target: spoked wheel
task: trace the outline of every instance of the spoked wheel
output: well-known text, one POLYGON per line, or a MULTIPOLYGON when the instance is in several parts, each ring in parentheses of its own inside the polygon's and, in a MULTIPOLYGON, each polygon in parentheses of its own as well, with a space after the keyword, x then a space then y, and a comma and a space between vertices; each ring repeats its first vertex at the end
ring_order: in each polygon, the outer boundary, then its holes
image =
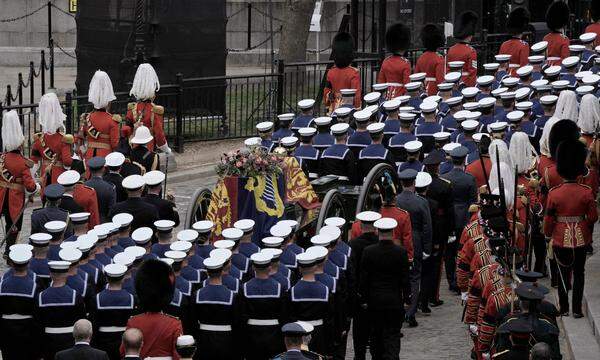
POLYGON ((211 190, 204 188, 200 188, 194 192, 186 214, 185 227, 187 229, 191 228, 194 223, 198 221, 205 220, 208 212, 208 208, 210 203, 212 194, 211 190))
POLYGON ((398 183, 398 178, 395 170, 390 164, 382 163, 374 167, 367 175, 361 189, 356 206, 356 214, 357 214, 363 211, 372 210, 379 207, 381 200, 383 197, 383 191, 387 185, 392 184, 397 187, 398 183))
POLYGON ((346 210, 343 197, 341 193, 336 189, 330 189, 326 194, 323 199, 321 208, 318 216, 316 230, 317 234, 321 228, 324 224, 325 219, 332 217, 340 217, 346 219, 346 210))

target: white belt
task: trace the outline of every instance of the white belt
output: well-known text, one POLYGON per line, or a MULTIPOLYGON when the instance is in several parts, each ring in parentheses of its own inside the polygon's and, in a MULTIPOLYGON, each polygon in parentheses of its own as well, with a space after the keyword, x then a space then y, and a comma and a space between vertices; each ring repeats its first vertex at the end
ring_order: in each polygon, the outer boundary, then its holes
POLYGON ((310 324, 314 326, 319 326, 323 325, 323 320, 321 319, 316 320, 305 321, 303 321, 310 324))
POLYGON ((429 82, 431 81, 435 81, 438 80, 434 77, 426 77, 425 80, 429 82))
POLYGON ((403 85, 404 84, 396 83, 387 83, 388 86, 393 87, 391 86, 396 87, 402 87, 403 85))
POLYGON ((345 176, 341 176, 332 174, 327 175, 330 176, 336 176, 338 180, 343 180, 348 181, 349 179, 349 178, 345 176))
POLYGON ((113 333, 114 332, 122 332, 126 330, 126 327, 116 326, 100 326, 98 330, 101 332, 113 333))
POLYGON ((247 323, 248 325, 265 326, 279 325, 279 321, 276 319, 248 319, 247 323))
POLYGON ((63 334, 72 333, 73 331, 73 326, 69 326, 65 327, 45 327, 44 331, 48 334, 63 334))
POLYGON ((509 68, 518 68, 521 66, 518 64, 509 64, 509 68))
POLYGON ((160 357, 147 357, 143 359, 145 360, 172 360, 174 359, 170 356, 162 356, 160 357))
POLYGON ((21 320, 34 318, 30 315, 16 314, 3 314, 2 317, 2 319, 9 320, 21 320))
POLYGON ((313 173, 309 172, 309 178, 318 178, 318 174, 317 173, 313 173))
POLYGON ((229 325, 219 325, 203 324, 199 324, 199 328, 200 330, 211 331, 218 331, 223 332, 232 331, 232 327, 229 325))
POLYGON ((471 74, 468 72, 462 72, 462 74, 461 72, 462 76, 468 76, 471 74))
POLYGON ((546 61, 547 60, 550 61, 561 60, 561 58, 559 57, 547 57, 546 61))

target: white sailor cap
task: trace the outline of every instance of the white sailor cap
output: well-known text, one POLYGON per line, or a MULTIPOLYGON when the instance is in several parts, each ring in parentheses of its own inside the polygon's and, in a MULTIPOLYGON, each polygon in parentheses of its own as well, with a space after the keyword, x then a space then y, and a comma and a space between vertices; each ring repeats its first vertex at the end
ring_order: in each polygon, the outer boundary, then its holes
POLYGON ((311 137, 315 135, 317 131, 315 128, 311 127, 303 127, 305 128, 300 128, 298 131, 299 135, 303 137, 311 137))
POLYGON ((152 170, 154 171, 150 171, 143 175, 144 180, 147 185, 150 186, 155 186, 160 184, 164 181, 166 176, 165 175, 162 171, 156 170, 152 170))
POLYGON ((67 170, 58 176, 57 181, 60 185, 67 186, 71 186, 75 184, 80 180, 80 173, 74 170, 67 170))
POLYGON ((125 252, 121 252, 116 254, 113 258, 113 262, 116 264, 120 264, 128 267, 132 265, 135 261, 135 257, 125 252))
POLYGON ((415 181, 415 187, 419 188, 423 188, 428 186, 432 183, 432 178, 430 174, 426 172, 418 172, 415 181))
POLYGON ((578 56, 570 56, 568 57, 563 59, 562 61, 562 65, 566 68, 570 68, 576 66, 579 62, 580 60, 578 56))
POLYGON ((61 260, 70 262, 72 264, 76 263, 81 259, 82 255, 83 255, 81 251, 75 247, 76 248, 64 248, 60 250, 58 255, 61 260))
POLYGON ((265 247, 278 247, 282 244, 284 240, 282 237, 270 236, 271 237, 266 237, 261 240, 265 247))
POLYGON ((577 95, 583 96, 584 95, 589 94, 594 92, 594 87, 589 85, 583 85, 578 87, 577 87, 575 91, 576 91, 577 95))
POLYGON ((235 244, 235 241, 229 240, 219 240, 214 242, 214 247, 218 249, 226 249, 230 250, 234 248, 235 244))
POLYGON ((545 69, 544 70, 544 74, 547 76, 555 76, 559 75, 562 68, 560 67, 562 66, 555 65, 554 66, 550 66, 545 69))
POLYGON ((482 75, 484 76, 479 76, 477 79, 477 84, 484 87, 489 85, 492 84, 495 79, 495 77, 491 75, 482 75))
POLYGON ((457 122, 461 122, 465 120, 470 111, 468 110, 458 110, 454 115, 454 117, 457 122))
POLYGON ((361 110, 354 112, 353 116, 357 122, 364 122, 369 120, 372 115, 373 114, 369 111, 365 110, 361 110))
POLYGON ((228 260, 225 257, 221 256, 212 256, 205 259, 204 258, 203 264, 205 268, 211 270, 215 270, 223 268, 223 267, 228 260))
POLYGON ((128 269, 126 265, 118 264, 114 263, 116 264, 108 264, 104 266, 103 270, 106 276, 110 278, 119 278, 125 275, 128 269))
POLYGON ((177 337, 176 346, 180 348, 183 347, 190 347, 195 345, 195 341, 193 336, 191 335, 181 335, 177 337))
POLYGON ((125 156, 122 153, 118 152, 110 152, 105 158, 105 165, 109 167, 119 167, 123 164, 125 160, 125 156))
POLYGON ((499 68, 500 64, 498 63, 485 63, 487 64, 483 64, 484 69, 490 71, 497 70, 499 68))
POLYGON ((221 234, 224 239, 235 241, 239 240, 244 234, 244 233, 245 232, 240 229, 236 228, 225 228, 227 229, 223 229, 221 234))
POLYGON ((579 81, 583 81, 581 80, 585 77, 593 74, 593 72, 588 70, 589 71, 580 71, 575 74, 575 78, 579 81))
POLYGON ((324 222, 326 226, 334 226, 338 228, 340 228, 344 226, 346 222, 346 221, 344 218, 340 217, 328 217, 330 218, 326 218, 324 222))
POLYGON ((452 133, 441 131, 433 134, 435 141, 442 141, 447 140, 450 138, 451 134, 452 133))
POLYGON ((154 225, 159 232, 168 232, 172 231, 173 227, 175 226, 175 222, 171 220, 167 220, 163 219, 164 220, 158 220, 154 222, 154 225))
POLYGON ((396 99, 389 100, 384 102, 383 104, 383 108, 387 111, 391 111, 395 110, 399 108, 401 104, 401 102, 399 99, 395 98, 396 99))
POLYGON ((394 98, 399 101, 400 101, 401 105, 404 104, 408 103, 408 102, 411 98, 411 96, 407 95, 401 95, 394 98))
POLYGON ((281 220, 276 223, 276 225, 287 226, 293 229, 295 229, 298 224, 298 221, 290 219, 284 219, 286 220, 281 220))
POLYGON ((511 87, 518 85, 519 81, 519 78, 515 77, 507 77, 502 80, 502 85, 503 85, 510 88, 511 87))
POLYGON ((356 219, 362 222, 374 222, 378 220, 382 217, 381 214, 373 211, 363 211, 357 214, 356 215, 356 219))
POLYGON ((455 71, 454 72, 450 72, 445 75, 444 78, 445 82, 451 83, 453 84, 459 81, 462 75, 461 72, 455 71))
POLYGON ((466 120, 461 123, 462 128, 466 131, 472 131, 476 129, 479 125, 479 122, 475 120, 466 120))
POLYGON ((445 144, 442 148, 445 153, 448 154, 454 149, 461 146, 461 144, 459 143, 447 143, 449 144, 445 144))
POLYGON ((389 84, 387 83, 376 83, 372 85, 372 89, 376 91, 381 91, 386 90, 389 86, 389 84))
POLYGON ((448 67, 453 70, 461 70, 465 63, 464 61, 451 61, 447 63, 448 67))
POLYGON ((495 60, 499 62, 500 63, 504 62, 508 62, 510 60, 511 56, 510 54, 499 54, 495 55, 495 60))
POLYGON ((281 255, 283 251, 281 249, 275 248, 263 248, 265 249, 261 249, 260 252, 268 254, 272 256, 272 261, 274 261, 278 260, 281 255))
POLYGON ((77 249, 78 247, 77 241, 63 241, 59 246, 60 249, 71 249, 69 248, 77 249))
POLYGON ((53 220, 55 221, 50 221, 45 223, 44 226, 45 230, 49 233, 58 233, 63 232, 67 225, 66 222, 57 220, 53 220))
POLYGON ((540 87, 547 86, 549 83, 550 82, 546 79, 538 79, 540 80, 535 80, 531 82, 531 86, 536 90, 540 90, 540 87))
POLYGON ((370 105, 366 106, 363 110, 370 113, 372 115, 378 112, 379 110, 379 106, 375 104, 370 105))
POLYGON ((174 260, 170 258, 162 257, 164 258, 159 258, 159 260, 163 262, 169 266, 172 267, 174 263, 174 260))
MULTIPOLYGON (((473 111, 479 109, 479 103, 476 101, 472 102, 468 102, 463 104, 463 106, 462 106, 465 111, 473 111)), ((468 113, 466 113, 466 117, 468 118, 468 113)))
POLYGON ((80 224, 87 223, 90 216, 90 212, 77 212, 79 213, 75 213, 69 214, 69 218, 72 223, 75 224, 80 224))
POLYGON ((478 101, 480 108, 484 108, 493 107, 495 104, 496 103, 496 99, 493 97, 489 96, 483 98, 478 101))
POLYGON ((95 228, 88 231, 88 234, 91 234, 95 236, 100 240, 106 239, 108 235, 108 229, 107 229, 103 227, 95 227, 95 228))
POLYGON ((187 256, 185 252, 181 251, 180 251, 169 250, 164 253, 164 256, 167 258, 174 259, 172 260, 176 263, 182 262, 186 257, 187 256))
POLYGON ((340 89, 340 94, 343 96, 354 96, 356 94, 357 90, 358 89, 346 88, 344 89, 340 89))
POLYGON ((297 137, 293 136, 289 136, 287 137, 283 137, 280 141, 281 145, 285 147, 291 147, 295 146, 298 142, 299 139, 297 137))
POLYGON ((309 247, 306 251, 306 252, 310 252, 316 259, 318 261, 322 261, 326 259, 328 255, 329 252, 326 247, 317 245, 316 245, 309 247))
POLYGON ((295 115, 294 113, 283 113, 285 114, 281 114, 277 115, 279 121, 291 121, 294 119, 295 115))
POLYGON ((332 118, 330 117, 325 116, 321 117, 318 117, 313 120, 316 125, 319 126, 325 126, 330 124, 332 120, 332 118))
POLYGON ((209 257, 217 257, 222 258, 226 261, 230 260, 232 256, 232 251, 228 249, 224 248, 216 248, 212 250, 211 250, 209 254, 209 257))
POLYGON ((540 103, 543 105, 552 105, 556 103, 558 99, 558 96, 554 95, 545 95, 540 98, 540 103))
POLYGON ((472 137, 475 142, 478 143, 480 142, 482 137, 484 136, 489 137, 489 135, 485 133, 474 133, 472 137))
POLYGON ((177 240, 182 241, 188 242, 192 243, 196 241, 199 235, 198 231, 191 229, 185 229, 180 231, 179 231, 177 235, 177 240))
POLYGON ((72 264, 68 261, 64 261, 60 260, 62 261, 49 261, 48 264, 49 267, 51 272, 62 273, 67 272, 72 264))
POLYGON ((569 85, 570 84, 568 80, 556 80, 558 81, 553 81, 551 84, 552 88, 557 90, 562 89, 566 89, 569 85))
POLYGON ((37 246, 45 246, 49 244, 49 242, 52 238, 53 237, 49 234, 45 233, 34 233, 29 236, 29 241, 32 245, 37 246))
POLYGON ((377 134, 382 132, 386 124, 378 122, 380 123, 373 123, 368 125, 367 128, 367 132, 368 130, 370 134, 377 134))
POLYGON ((515 104, 515 108, 516 110, 525 111, 530 111, 533 106, 533 102, 529 101, 523 101, 515 104))
POLYGON ((505 130, 507 127, 509 125, 505 122, 495 122, 490 124, 489 123, 488 127, 491 132, 501 132, 505 130))
POLYGON ((435 102, 431 101, 423 101, 419 106, 420 110, 424 113, 431 113, 436 111, 438 106, 439 105, 435 102))
POLYGON ((480 91, 477 87, 465 87, 461 92, 464 98, 471 98, 476 96, 480 91))
POLYGON ((491 91, 492 96, 497 97, 499 97, 504 93, 508 91, 508 88, 504 87, 499 87, 491 91))
POLYGON ((28 263, 32 257, 33 256, 32 251, 27 249, 28 248, 21 247, 19 248, 14 248, 10 250, 8 256, 11 262, 17 265, 20 265, 28 263))
POLYGON ((186 253, 191 249, 192 245, 192 243, 188 241, 176 241, 170 244, 170 250, 176 251, 180 251, 186 253))
POLYGON ((398 224, 396 220, 392 218, 382 218, 374 222, 374 227, 380 230, 381 231, 390 231, 396 228, 398 224))
POLYGON ((259 137, 251 137, 249 138, 244 140, 244 145, 247 147, 252 147, 260 145, 261 141, 261 138, 259 137))
POLYGON ((531 89, 528 87, 524 87, 520 88, 515 91, 515 98, 517 101, 529 98, 529 97, 531 93, 531 89))
POLYGON ((419 73, 410 74, 409 76, 409 80, 412 82, 422 82, 426 77, 426 73, 424 72, 421 72, 419 73))
POLYGON ((133 220, 133 215, 132 215, 128 213, 118 213, 111 218, 112 222, 117 225, 121 228, 126 228, 130 225, 133 220))
POLYGON ((405 83, 405 87, 407 91, 412 91, 416 90, 420 88, 422 84, 419 82, 410 82, 406 84, 405 83))
POLYGON ((327 225, 322 227, 319 231, 319 235, 326 235, 331 236, 335 240, 339 239, 342 234, 342 232, 339 227, 327 225))
POLYGON ((244 232, 245 233, 251 232, 253 229, 255 225, 255 221, 251 219, 243 219, 236 221, 234 224, 234 228, 238 229, 244 232))
POLYGON ((364 100, 367 104, 371 104, 377 102, 380 98, 382 93, 374 91, 376 92, 371 92, 366 94, 363 98, 364 100))
POLYGON ((482 113, 478 111, 469 111, 469 112, 466 116, 466 121, 472 120, 479 121, 477 120, 481 117, 482 113))
POLYGON ((531 64, 538 64, 542 63, 545 59, 546 58, 542 55, 533 55, 528 57, 528 62, 531 64))
POLYGON ((514 110, 516 111, 512 111, 506 114, 506 118, 512 123, 513 122, 517 122, 521 121, 524 116, 524 112, 519 110, 514 110))
POLYGON ((442 100, 442 97, 438 95, 429 95, 431 96, 427 96, 423 101, 427 101, 434 102, 439 104, 442 100))
POLYGON ((208 220, 200 220, 202 221, 195 222, 192 226, 192 228, 200 233, 206 233, 210 232, 213 228, 214 227, 214 223, 212 221, 208 220))
POLYGON ((571 53, 573 53, 577 54, 584 51, 586 46, 577 44, 571 44, 573 45, 569 45, 569 49, 571 53))
POLYGON ((500 98, 503 100, 510 100, 515 98, 516 94, 514 91, 507 91, 500 94, 500 98))
POLYGON ((523 66, 518 69, 517 68, 516 74, 520 77, 525 77, 529 76, 532 72, 533 70, 533 66, 529 65, 524 65, 526 66, 523 66))
POLYGON ((438 90, 443 91, 449 91, 454 87, 454 83, 452 82, 444 82, 437 85, 438 86, 438 90))
POLYGON ((130 175, 123 179, 122 184, 123 188, 124 188, 128 190, 136 190, 142 188, 145 184, 145 182, 143 176, 135 174, 136 175, 130 175))
POLYGON ((594 74, 590 74, 592 75, 585 76, 582 80, 583 84, 588 85, 594 85, 594 86, 600 82, 600 75, 594 74))
POLYGON ((260 132, 267 132, 273 129, 273 122, 267 121, 263 121, 265 122, 261 122, 256 125, 256 129, 260 132))
POLYGON ((304 252, 297 255, 296 254, 296 259, 299 265, 302 266, 310 266, 316 263, 317 259, 314 253, 304 252))
POLYGON ((407 153, 413 153, 417 152, 421 150, 423 143, 417 140, 413 140, 405 143, 405 149, 407 153))
POLYGON ((340 134, 346 134, 348 130, 349 126, 347 123, 338 123, 331 126, 330 130, 333 135, 340 134))
POLYGON ((462 96, 458 96, 456 97, 452 97, 442 101, 451 107, 459 104, 462 102, 463 98, 462 96))
POLYGON ((315 103, 315 100, 313 99, 302 99, 304 100, 300 100, 297 104, 300 109, 308 109, 313 107, 315 103))
POLYGON ((280 224, 276 224, 270 228, 270 233, 272 236, 285 238, 285 237, 289 236, 292 232, 292 228, 289 226, 280 224))
POLYGON ((250 256, 250 259, 254 265, 258 265, 259 267, 261 266, 268 265, 271 263, 273 256, 270 254, 263 252, 256 252, 250 256))
POLYGON ((348 107, 338 107, 338 108, 334 110, 334 114, 338 117, 343 117, 347 116, 352 112, 352 108, 348 107))
POLYGON ((532 52, 537 53, 546 50, 546 49, 548 46, 548 42, 546 41, 541 41, 532 45, 531 48, 532 52))
POLYGON ((147 227, 141 227, 139 228, 138 228, 132 232, 131 237, 135 242, 139 244, 143 244, 147 243, 151 239, 153 235, 153 231, 151 228, 147 227))
POLYGON ((88 252, 95 246, 97 242, 97 238, 90 236, 86 234, 82 234, 84 235, 78 236, 76 243, 77 245, 77 249, 78 249, 84 253, 88 252))
POLYGON ((14 244, 9 247, 9 251, 18 250, 25 250, 32 251, 34 247, 32 245, 28 244, 14 244))

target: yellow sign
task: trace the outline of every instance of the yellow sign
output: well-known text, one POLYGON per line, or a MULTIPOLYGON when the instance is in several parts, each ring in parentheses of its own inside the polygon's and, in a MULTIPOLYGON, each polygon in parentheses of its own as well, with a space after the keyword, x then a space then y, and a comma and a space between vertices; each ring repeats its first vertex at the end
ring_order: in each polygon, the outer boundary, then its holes
POLYGON ((77 0, 69 0, 69 11, 72 13, 76 13, 77 11, 77 0))

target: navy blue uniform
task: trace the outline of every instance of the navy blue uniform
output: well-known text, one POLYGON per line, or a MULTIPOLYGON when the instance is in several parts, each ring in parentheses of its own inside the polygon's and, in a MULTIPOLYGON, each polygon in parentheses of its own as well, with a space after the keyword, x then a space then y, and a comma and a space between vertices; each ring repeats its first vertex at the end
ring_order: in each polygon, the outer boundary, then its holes
POLYGON ((65 210, 55 206, 47 206, 47 207, 36 209, 32 211, 31 218, 31 233, 46 232, 44 226, 47 222, 54 221, 63 221, 68 223, 67 219, 69 213, 65 210))
POLYGON ((295 135, 294 134, 292 130, 288 128, 279 128, 279 129, 275 131, 272 135, 272 141, 278 143, 279 143, 282 138, 287 137, 295 135))
POLYGON ((32 258, 29 263, 29 270, 35 273, 36 277, 36 282, 41 289, 45 289, 49 286, 50 282, 50 270, 48 264, 48 258, 32 258))
POLYGON ((116 202, 121 202, 127 199, 127 194, 125 190, 122 185, 123 176, 117 172, 109 171, 102 176, 103 180, 112 184, 115 186, 116 202))
POLYGON ((305 115, 299 114, 293 121, 291 125, 291 129, 297 134, 298 130, 301 128, 309 127, 312 122, 312 120, 315 118, 311 115, 305 115))
POLYGON ((204 244, 196 244, 196 249, 195 253, 203 258, 207 258, 210 257, 210 253, 213 249, 214 251, 214 246, 207 242, 204 244))
POLYGON ((348 146, 352 151, 357 159, 358 158, 360 151, 366 147, 371 144, 371 138, 368 131, 356 131, 348 138, 347 143, 348 146))
POLYGON ((179 226, 180 220, 179 215, 176 208, 176 204, 169 200, 163 198, 157 194, 152 194, 148 193, 143 197, 144 201, 154 206, 157 210, 159 215, 159 219, 170 220, 175 222, 175 227, 179 226))
POLYGON ((331 175, 335 175, 345 177, 352 183, 356 183, 356 160, 353 153, 346 144, 334 144, 323 152, 321 156, 320 171, 320 176, 331 175))
POLYGON ((577 80, 575 76, 575 74, 566 72, 560 74, 560 80, 566 80, 570 83, 569 84, 567 88, 570 90, 574 90, 577 86, 577 80))
POLYGON ((386 163, 394 167, 394 159, 392 154, 389 150, 385 148, 383 144, 372 144, 360 151, 358 159, 358 182, 361 183, 364 178, 368 175, 369 171, 377 165, 381 163, 386 163))
POLYGON ((165 252, 170 250, 170 244, 166 244, 156 243, 152 245, 151 249, 151 253, 155 254, 158 258, 163 258, 165 253, 165 252))
POLYGON ((294 155, 302 168, 309 172, 306 175, 310 178, 317 178, 319 171, 319 151, 314 147, 310 144, 302 144, 295 149, 294 155))
POLYGON ((404 146, 407 142, 417 140, 416 136, 412 133, 406 133, 400 132, 392 137, 389 141, 388 146, 392 153, 394 158, 394 162, 395 162, 397 166, 402 162, 406 161, 406 151, 404 146))
POLYGON ((404 170, 408 169, 412 169, 418 172, 424 171, 424 165, 418 160, 412 160, 414 161, 409 161, 403 162, 399 165, 398 170, 398 174, 404 170))
POLYGON ((239 270, 241 274, 241 276, 240 281, 241 279, 243 283, 244 282, 250 277, 250 260, 244 255, 238 252, 239 253, 236 253, 232 254, 231 262, 233 266, 239 270))
POLYGON ((87 186, 91 187, 96 191, 96 195, 98 203, 98 208, 100 215, 101 221, 105 222, 109 221, 108 214, 116 202, 116 189, 115 185, 102 179, 102 177, 98 176, 94 176, 84 183, 87 186))
POLYGON ((332 135, 328 132, 318 132, 313 138, 313 142, 312 140, 313 147, 320 151, 319 152, 321 155, 323 151, 335 143, 335 139, 333 135, 332 135))
POLYGON ((415 128, 415 135, 419 141, 421 141, 423 144, 421 151, 425 154, 427 154, 434 149, 435 142, 432 134, 443 131, 443 126, 435 122, 423 122, 415 128))
POLYGON ((452 114, 447 114, 447 115, 441 118, 440 125, 441 125, 443 130, 442 131, 450 132, 451 133, 455 131, 457 129, 458 125, 456 120, 452 114))
POLYGON ((275 143, 270 139, 262 139, 260 145, 263 149, 265 149, 269 154, 274 149, 275 145, 275 143))
POLYGON ((398 119, 386 119, 384 125, 383 134, 384 132, 383 144, 387 145, 392 137, 400 132, 400 120, 398 119))
POLYGON ((251 242, 241 242, 239 245, 239 252, 249 258, 251 255, 260 251, 260 249, 255 243, 251 242))
POLYGON ((94 347, 104 351, 108 354, 110 359, 120 359, 119 349, 122 339, 122 335, 125 330, 129 317, 135 314, 135 305, 134 296, 125 290, 111 290, 107 289, 100 292, 92 303, 92 308, 90 311, 90 317, 94 326, 94 335, 92 343, 94 347))

